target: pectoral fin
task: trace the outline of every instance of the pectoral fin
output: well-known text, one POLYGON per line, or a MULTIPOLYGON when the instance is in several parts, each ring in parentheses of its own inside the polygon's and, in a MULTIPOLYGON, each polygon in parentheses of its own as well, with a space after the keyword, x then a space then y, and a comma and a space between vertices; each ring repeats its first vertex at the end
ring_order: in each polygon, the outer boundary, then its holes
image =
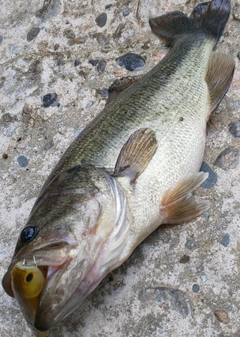
POLYGON ((174 190, 166 192, 163 198, 160 210, 163 212, 166 212, 166 217, 163 223, 168 224, 176 224, 188 221, 198 216, 204 212, 209 208, 209 202, 198 198, 193 195, 192 192, 194 190, 204 182, 208 178, 208 173, 202 172, 198 172, 183 180, 176 186, 174 190))
POLYGON ((144 128, 136 131, 132 134, 122 148, 117 161, 114 172, 113 176, 120 177, 126 176, 129 177, 131 182, 134 182, 141 174, 145 169, 149 163, 155 153, 157 149, 157 141, 155 136, 155 132, 148 128, 144 128))
POLYGON ((213 52, 210 59, 209 63, 208 72, 206 77, 206 81, 208 85, 210 96, 210 111, 212 114, 217 107, 228 90, 232 80, 234 72, 235 67, 235 63, 232 57, 228 55, 215 52, 213 52))

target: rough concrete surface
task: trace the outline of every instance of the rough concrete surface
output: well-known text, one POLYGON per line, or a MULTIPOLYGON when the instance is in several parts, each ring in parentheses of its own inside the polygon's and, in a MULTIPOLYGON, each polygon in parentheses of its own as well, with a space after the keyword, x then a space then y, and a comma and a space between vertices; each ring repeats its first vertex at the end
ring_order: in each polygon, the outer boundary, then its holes
MULTIPOLYGON (((0 192, 0 278, 4 275, 10 261, 19 234, 44 181, 64 151, 74 138, 104 106, 106 99, 97 90, 107 88, 116 78, 144 73, 154 66, 168 50, 150 31, 147 18, 175 10, 189 13, 198 1, 170 0, 79 1, 65 0, 7 0, 1 2, 0 25, 0 192), (129 52, 137 53, 146 60, 145 69, 133 73, 122 68, 116 63, 116 58, 129 52), (91 64, 89 60, 102 60, 99 66, 91 64)), ((232 1, 232 12, 222 40, 216 50, 233 55, 236 60, 236 72, 231 86, 209 126, 204 160, 217 175, 217 183, 210 188, 198 188, 198 194, 212 202, 208 213, 191 222, 178 226, 162 226, 139 246, 127 262, 109 275, 75 312, 49 332, 49 337, 64 336, 104 337, 109 336, 153 337, 157 336, 240 337, 240 270, 240 165, 239 161, 240 73, 238 54, 240 50, 240 1, 232 1)), ((5 337, 22 336, 27 337, 34 336, 34 332, 28 327, 15 300, 7 296, 0 285, 0 336, 5 337)))

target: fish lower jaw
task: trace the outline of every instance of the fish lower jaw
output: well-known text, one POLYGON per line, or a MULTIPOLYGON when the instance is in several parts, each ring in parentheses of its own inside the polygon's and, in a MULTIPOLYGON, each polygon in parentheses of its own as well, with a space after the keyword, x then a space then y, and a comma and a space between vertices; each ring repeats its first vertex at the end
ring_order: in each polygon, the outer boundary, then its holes
MULTIPOLYGON (((99 284, 108 273, 116 268, 121 264, 119 261, 123 248, 126 243, 127 235, 118 246, 113 248, 115 249, 109 251, 108 240, 106 241, 101 250, 98 257, 94 262, 80 283, 76 290, 72 293, 70 297, 64 304, 56 306, 56 310, 54 314, 55 315, 48 319, 47 320, 45 315, 37 310, 37 312, 33 326, 40 331, 45 331, 49 330, 52 326, 58 323, 75 310, 85 299, 99 284)), ((47 270, 46 277, 46 282, 48 282, 54 274, 58 272, 61 267, 52 266, 42 267, 47 270)), ((66 261, 62 267, 69 262, 70 261, 66 261)))

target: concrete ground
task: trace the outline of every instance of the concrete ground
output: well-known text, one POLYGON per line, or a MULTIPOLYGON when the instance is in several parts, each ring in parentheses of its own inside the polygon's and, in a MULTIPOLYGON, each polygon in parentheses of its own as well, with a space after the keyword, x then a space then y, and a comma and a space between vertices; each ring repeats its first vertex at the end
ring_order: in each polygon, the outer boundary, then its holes
MULTIPOLYGON (((64 151, 74 138, 105 105, 104 91, 116 78, 144 73, 153 67, 163 56, 167 50, 150 31, 147 18, 175 10, 189 13, 198 1, 168 0, 137 0, 112 1, 94 0, 90 1, 30 0, 25 1, 7 0, 1 3, 0 26, 0 151, 0 279, 4 274, 10 261, 19 234, 44 181, 64 151), (132 72, 118 66, 115 59, 129 51, 142 55, 146 62, 145 70, 132 72), (44 108, 42 97, 49 94, 57 94, 45 97, 44 105, 53 105, 44 108), (89 60, 98 60, 97 65, 91 64, 89 60)), ((75 312, 49 332, 50 337, 72 336, 99 337, 113 336, 150 337, 160 336, 169 337, 240 337, 240 255, 240 166, 239 159, 240 141, 240 70, 239 66, 240 50, 240 1, 232 1, 232 12, 222 40, 217 49, 234 57, 236 61, 236 72, 230 89, 217 111, 209 127, 204 161, 214 170, 213 178, 218 180, 212 188, 199 188, 197 193, 212 202, 209 212, 195 220, 180 226, 162 226, 140 245, 126 263, 109 275, 75 312)), ((27 325, 15 300, 7 296, 0 284, 0 333, 1 337, 34 336, 33 332, 27 325)))

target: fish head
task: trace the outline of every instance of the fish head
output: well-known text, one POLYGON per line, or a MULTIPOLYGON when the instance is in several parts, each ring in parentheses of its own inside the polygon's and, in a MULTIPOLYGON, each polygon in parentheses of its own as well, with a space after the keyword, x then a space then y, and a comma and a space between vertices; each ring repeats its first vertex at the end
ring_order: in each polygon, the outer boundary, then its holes
POLYGON ((46 331, 53 325, 57 323, 73 311, 96 286, 109 271, 117 259, 109 258, 108 247, 117 252, 119 247, 115 247, 116 235, 123 236, 113 232, 119 222, 119 211, 122 198, 119 199, 119 192, 114 178, 109 175, 103 170, 88 166, 84 167, 79 165, 58 175, 45 189, 40 195, 33 208, 26 226, 21 231, 11 263, 2 281, 5 291, 11 296, 16 298, 28 323, 39 331, 46 331), (109 240, 114 243, 113 247, 109 244, 109 240))

